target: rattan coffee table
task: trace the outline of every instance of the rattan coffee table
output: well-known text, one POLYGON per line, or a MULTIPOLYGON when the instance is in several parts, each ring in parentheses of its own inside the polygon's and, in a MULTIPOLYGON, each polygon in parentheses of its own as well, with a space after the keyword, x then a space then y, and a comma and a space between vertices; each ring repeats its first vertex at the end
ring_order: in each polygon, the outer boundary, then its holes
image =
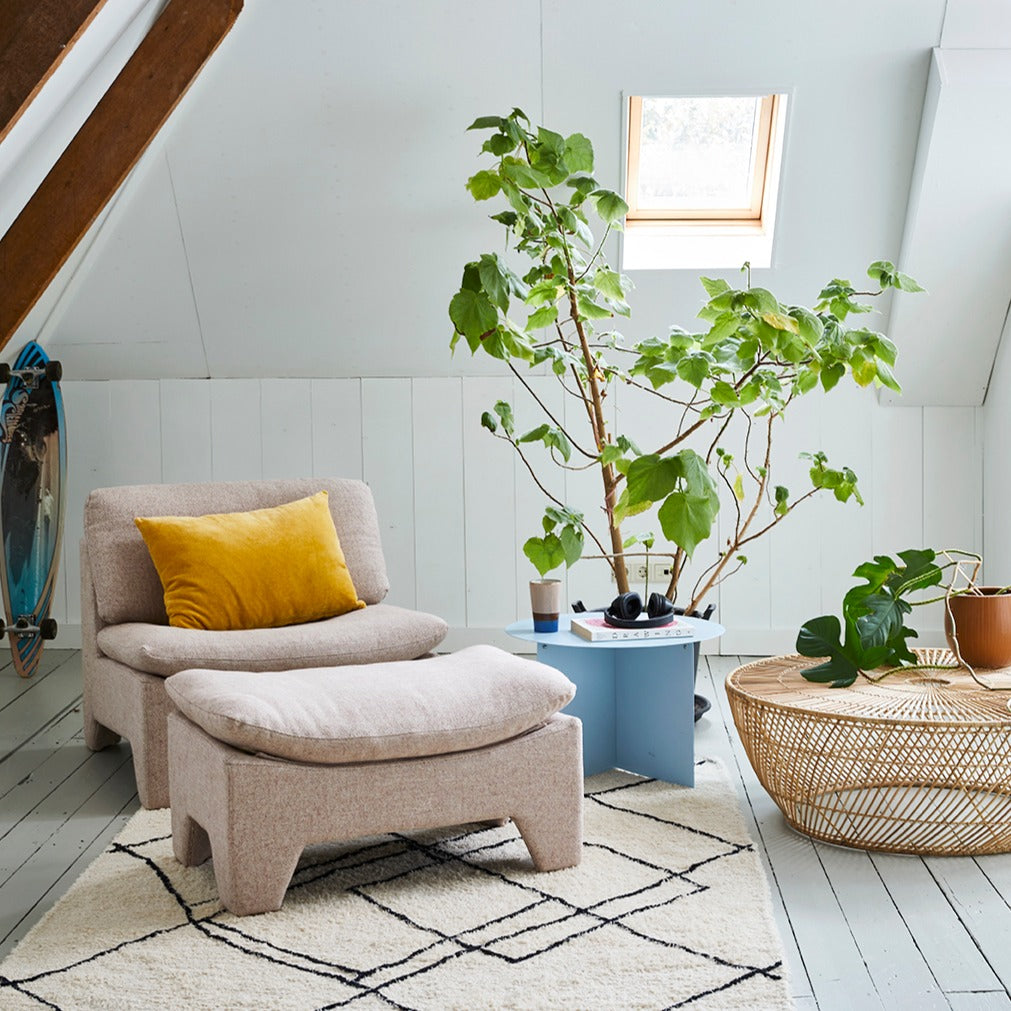
MULTIPOLYGON (((961 668, 897 672, 875 683, 860 678, 852 687, 835 689, 804 680, 799 671, 818 662, 798 656, 781 656, 746 664, 727 676, 727 691, 736 726, 758 778, 794 828, 813 838, 857 848, 924 855, 975 855, 1011 852, 1011 691, 983 689, 961 668)), ((955 661, 948 650, 916 650, 922 663, 951 667, 955 661)))

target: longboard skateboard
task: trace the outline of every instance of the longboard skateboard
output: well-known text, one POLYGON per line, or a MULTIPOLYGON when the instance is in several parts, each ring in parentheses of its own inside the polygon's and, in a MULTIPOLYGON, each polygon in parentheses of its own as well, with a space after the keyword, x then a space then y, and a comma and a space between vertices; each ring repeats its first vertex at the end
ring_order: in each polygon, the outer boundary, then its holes
POLYGON ((4 546, 0 575, 6 619, 1 632, 9 635, 15 669, 22 678, 33 675, 41 658, 44 640, 55 638, 58 624, 50 615, 61 549, 66 477, 66 432, 60 381, 63 372, 59 362, 50 360, 41 346, 32 340, 21 350, 12 366, 0 362, 0 383, 7 385, 0 403, 0 542, 4 546))

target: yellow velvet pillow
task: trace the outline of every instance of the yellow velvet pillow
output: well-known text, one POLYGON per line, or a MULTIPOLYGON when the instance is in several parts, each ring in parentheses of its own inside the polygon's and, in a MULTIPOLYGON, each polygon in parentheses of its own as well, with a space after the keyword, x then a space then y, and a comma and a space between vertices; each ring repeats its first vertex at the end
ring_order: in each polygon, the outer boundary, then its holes
POLYGON ((245 512, 187 516, 135 518, 163 585, 166 611, 171 626, 209 630, 232 630, 284 626, 330 617, 365 607, 355 591, 328 507, 328 492, 322 491, 310 497, 276 507, 245 512))

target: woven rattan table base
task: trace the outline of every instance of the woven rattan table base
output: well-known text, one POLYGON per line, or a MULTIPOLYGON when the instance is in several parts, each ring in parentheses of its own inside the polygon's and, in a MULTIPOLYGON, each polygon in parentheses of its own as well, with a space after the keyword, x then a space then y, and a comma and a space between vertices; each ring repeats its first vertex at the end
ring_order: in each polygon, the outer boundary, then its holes
POLYGON ((741 666, 727 677, 727 691, 736 726, 757 776, 795 829, 817 839, 852 847, 902 853, 945 855, 978 855, 1011 851, 1011 691, 984 689, 957 666, 948 650, 917 650, 921 662, 947 669, 899 671, 876 683, 861 679, 851 688, 834 689, 804 680, 800 671, 818 662, 798 656, 776 657, 741 666))

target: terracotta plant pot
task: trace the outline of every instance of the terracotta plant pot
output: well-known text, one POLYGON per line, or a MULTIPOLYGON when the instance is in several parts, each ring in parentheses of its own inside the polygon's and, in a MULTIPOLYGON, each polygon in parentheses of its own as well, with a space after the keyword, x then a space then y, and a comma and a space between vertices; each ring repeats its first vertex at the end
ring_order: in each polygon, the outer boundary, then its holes
POLYGON ((539 632, 554 632, 558 630, 558 624, 562 593, 560 580, 556 579, 530 580, 530 590, 534 631, 539 632))
POLYGON ((999 587, 978 587, 980 594, 961 594, 950 597, 951 618, 945 608, 945 631, 949 645, 955 651, 955 642, 951 625, 953 617, 957 641, 958 651, 965 662, 973 667, 996 668, 1011 666, 1011 594, 998 594, 999 587))

